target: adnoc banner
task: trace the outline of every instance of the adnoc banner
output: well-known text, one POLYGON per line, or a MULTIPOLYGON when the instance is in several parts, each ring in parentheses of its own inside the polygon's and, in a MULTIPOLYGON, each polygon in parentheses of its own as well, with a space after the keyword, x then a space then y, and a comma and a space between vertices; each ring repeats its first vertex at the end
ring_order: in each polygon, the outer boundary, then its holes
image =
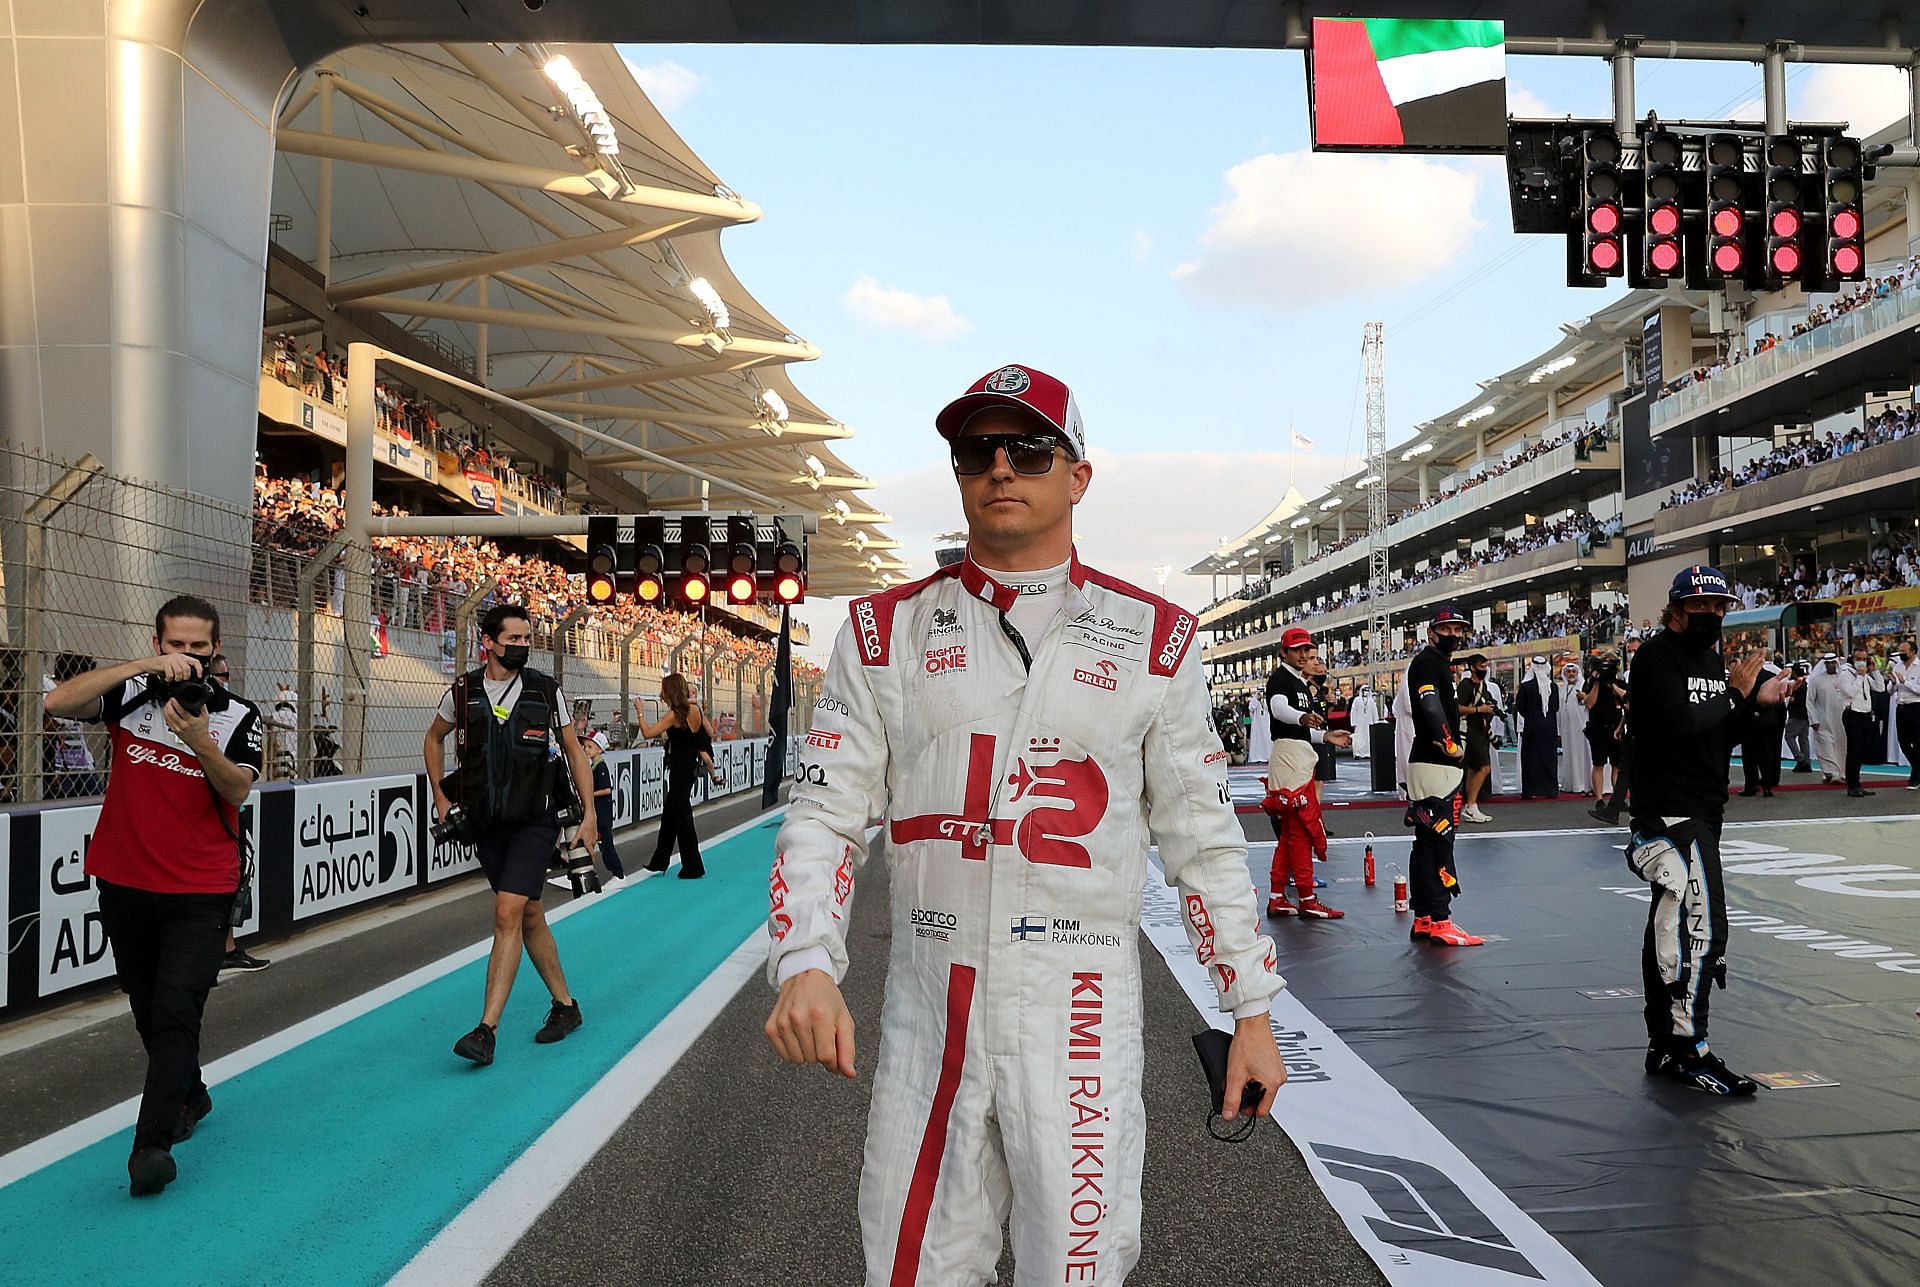
POLYGON ((293 789, 293 921, 297 921, 414 886, 420 882, 420 818, 415 799, 417 775, 302 783, 293 789))

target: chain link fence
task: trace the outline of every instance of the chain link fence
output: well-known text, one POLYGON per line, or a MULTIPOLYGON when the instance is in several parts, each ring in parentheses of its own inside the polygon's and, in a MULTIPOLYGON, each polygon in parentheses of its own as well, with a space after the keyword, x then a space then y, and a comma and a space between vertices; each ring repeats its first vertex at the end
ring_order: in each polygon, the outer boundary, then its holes
MULTIPOLYGON (((477 623, 488 607, 515 596, 512 584, 426 583, 393 576, 373 550, 370 620, 350 628, 343 620, 348 560, 345 538, 295 519, 280 522, 200 496, 110 474, 91 457, 69 463, 0 442, 0 801, 16 803, 98 796, 110 771, 108 739, 103 727, 45 716, 44 694, 73 674, 151 653, 155 610, 176 593, 196 593, 219 608, 229 688, 259 704, 265 721, 266 781, 419 770, 432 711, 455 671, 477 664, 477 623), (364 696, 351 692, 346 648, 361 649, 367 659, 364 696), (347 720, 343 702, 363 701, 363 719, 347 720)), ((670 670, 687 674, 722 738, 765 734, 773 667, 733 655, 722 635, 610 629, 577 611, 559 622, 535 619, 534 664, 557 674, 583 726, 607 729, 616 747, 635 740, 636 698, 650 718, 657 717, 660 680, 670 670)), ((792 730, 806 727, 818 681, 796 673, 792 730)))

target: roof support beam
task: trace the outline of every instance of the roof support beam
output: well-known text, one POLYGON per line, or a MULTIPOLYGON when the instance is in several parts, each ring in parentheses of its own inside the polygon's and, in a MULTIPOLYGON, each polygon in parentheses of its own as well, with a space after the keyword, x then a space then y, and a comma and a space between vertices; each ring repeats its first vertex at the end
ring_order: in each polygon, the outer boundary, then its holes
POLYGON ((396 146, 299 130, 280 129, 274 140, 279 151, 380 167, 539 190, 553 195, 597 199, 619 205, 674 211, 710 218, 729 224, 754 222, 762 213, 754 203, 666 188, 638 186, 624 196, 610 178, 603 187, 587 175, 429 150, 396 146))
POLYGON ((369 296, 409 290, 461 278, 483 277, 522 267, 550 263, 562 259, 643 244, 686 231, 713 226, 713 220, 689 217, 645 228, 621 227, 593 234, 542 243, 515 250, 477 256, 408 271, 361 278, 331 286, 327 292, 329 301, 336 304, 369 296))
POLYGON ((687 332, 595 319, 445 303, 402 296, 382 295, 348 301, 346 308, 394 313, 419 317, 516 327, 528 330, 597 336, 693 348, 718 344, 724 352, 750 353, 812 361, 819 351, 809 343, 794 344, 743 336, 722 336, 716 332, 687 332))
POLYGON ((520 387, 507 391, 514 396, 531 399, 566 393, 581 393, 617 388, 642 386, 732 373, 766 363, 770 359, 763 355, 730 354, 720 358, 703 361, 662 365, 635 370, 610 372, 600 376, 520 387))

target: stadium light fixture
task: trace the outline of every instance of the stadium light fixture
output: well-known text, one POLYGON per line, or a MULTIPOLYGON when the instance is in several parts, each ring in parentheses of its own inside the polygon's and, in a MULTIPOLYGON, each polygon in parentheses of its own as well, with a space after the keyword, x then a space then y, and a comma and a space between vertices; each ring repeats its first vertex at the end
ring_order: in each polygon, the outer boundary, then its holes
POLYGON ((541 69, 551 83, 566 97, 570 111, 588 135, 597 154, 608 157, 618 156, 620 148, 617 135, 610 116, 589 84, 567 56, 558 55, 546 60, 541 69))
POLYGON ((1401 454, 1400 461, 1405 462, 1428 454, 1434 450, 1434 444, 1431 440, 1410 448, 1401 454))
POLYGON ((1322 503, 1319 508, 1323 512, 1336 508, 1344 503, 1343 498, 1337 497, 1332 497, 1322 503))
POLYGON ((774 390, 762 389, 758 395, 760 403, 769 417, 776 423, 785 425, 790 417, 790 412, 783 398, 774 390))
POLYGON ((1383 481, 1382 475, 1370 473, 1356 481, 1353 485, 1356 490, 1366 488, 1383 481))
POLYGON ((804 460, 804 464, 807 471, 816 481, 825 477, 827 472, 825 464, 815 455, 809 453, 804 460))
POLYGON ((1312 521, 1311 516, 1303 515, 1291 521, 1290 527, 1296 529, 1307 525, 1312 521))
POLYGON ((732 329, 730 311, 721 296, 704 277, 693 277, 687 284, 687 289, 706 311, 716 329, 723 331, 732 329))
POLYGON ((1470 411, 1459 418, 1456 422, 1456 427, 1464 427, 1494 414, 1495 408, 1493 402, 1488 402, 1470 411))

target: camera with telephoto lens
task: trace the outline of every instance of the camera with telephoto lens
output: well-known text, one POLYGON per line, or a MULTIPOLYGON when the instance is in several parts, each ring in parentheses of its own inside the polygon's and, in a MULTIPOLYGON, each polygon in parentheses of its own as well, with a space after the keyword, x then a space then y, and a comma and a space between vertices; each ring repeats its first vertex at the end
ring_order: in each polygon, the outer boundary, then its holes
POLYGON ((175 701, 186 714, 196 717, 210 711, 224 711, 229 704, 226 692, 207 678, 205 659, 189 654, 180 654, 188 657, 195 669, 194 675, 185 679, 174 681, 157 674, 147 676, 146 696, 149 700, 162 704, 169 700, 175 701))
POLYGON ((575 824, 569 824, 555 864, 563 868, 569 882, 572 896, 579 899, 588 892, 597 893, 602 892, 602 884, 595 868, 592 852, 579 839, 575 824))
POLYGON ((444 818, 430 825, 430 833, 435 843, 470 844, 474 841, 469 817, 462 806, 456 804, 450 808, 444 818))

